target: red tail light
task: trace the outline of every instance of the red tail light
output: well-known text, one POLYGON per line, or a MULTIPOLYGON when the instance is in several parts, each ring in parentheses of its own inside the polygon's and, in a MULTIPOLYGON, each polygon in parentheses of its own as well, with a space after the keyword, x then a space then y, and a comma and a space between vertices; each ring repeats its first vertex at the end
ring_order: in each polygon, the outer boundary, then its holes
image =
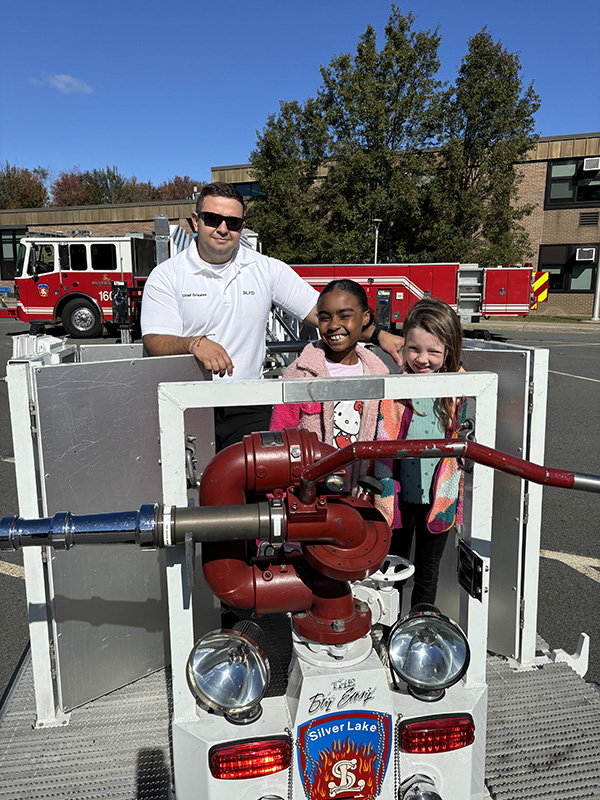
POLYGON ((228 780, 234 780, 258 777, 275 773, 288 768, 290 764, 292 751, 290 740, 286 737, 278 739, 268 739, 242 742, 231 745, 213 747, 209 754, 209 765, 212 776, 219 779, 228 780))
POLYGON ((471 715, 464 716, 446 717, 407 723, 401 726, 400 730, 399 745, 403 751, 413 753, 442 753, 462 748, 473 743, 474 739, 475 726, 471 715))

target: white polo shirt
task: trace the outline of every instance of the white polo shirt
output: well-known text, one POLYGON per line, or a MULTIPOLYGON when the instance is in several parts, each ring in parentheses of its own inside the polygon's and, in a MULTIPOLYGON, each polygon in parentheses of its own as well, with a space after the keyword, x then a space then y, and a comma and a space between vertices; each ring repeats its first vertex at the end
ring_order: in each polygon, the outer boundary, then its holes
POLYGON ((141 322, 142 334, 164 334, 185 337, 205 335, 222 345, 228 353, 234 365, 233 377, 213 377, 214 380, 255 380, 262 377, 262 367, 266 352, 265 337, 267 320, 272 304, 279 305, 297 319, 303 320, 315 305, 318 298, 318 292, 302 279, 284 262, 264 256, 246 247, 239 246, 233 260, 227 265, 219 266, 208 264, 199 257, 195 240, 187 249, 154 268, 145 285, 142 303, 141 322))

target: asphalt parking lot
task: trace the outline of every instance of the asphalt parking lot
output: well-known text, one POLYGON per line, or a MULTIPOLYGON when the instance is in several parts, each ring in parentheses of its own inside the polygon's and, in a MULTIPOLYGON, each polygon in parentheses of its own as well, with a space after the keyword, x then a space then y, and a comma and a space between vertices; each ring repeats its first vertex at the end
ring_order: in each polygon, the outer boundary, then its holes
MULTIPOLYGON (((580 631, 586 631, 592 639, 588 680, 600 683, 600 629, 596 612, 600 579, 600 560, 598 556, 600 498, 596 495, 547 488, 545 492, 540 567, 539 613, 538 631, 553 649, 559 647, 571 652, 575 649, 580 631)), ((600 471, 600 416, 596 412, 600 399, 600 326, 593 324, 549 324, 520 321, 513 326, 508 323, 488 323, 471 327, 490 330, 494 338, 512 343, 549 349, 550 357, 546 451, 545 463, 549 466, 598 475, 600 471)), ((4 690, 27 643, 26 605, 21 554, 2 553, 0 560, 0 694, 4 690)), ((0 384, 0 515, 11 515, 18 512, 13 446, 8 409, 6 383, 0 384)), ((15 333, 27 333, 27 327, 10 320, 0 320, 0 374, 4 374, 4 365, 12 352, 12 339, 15 333)), ((61 337, 65 334, 60 328, 48 332, 61 337)), ((105 334, 100 341, 110 342, 116 339, 105 334)))

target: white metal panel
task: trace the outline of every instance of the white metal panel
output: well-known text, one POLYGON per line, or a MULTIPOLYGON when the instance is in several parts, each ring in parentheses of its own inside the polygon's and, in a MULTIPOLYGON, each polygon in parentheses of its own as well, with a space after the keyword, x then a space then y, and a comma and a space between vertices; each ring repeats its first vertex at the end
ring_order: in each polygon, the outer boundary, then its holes
MULTIPOLYGON (((353 382, 354 378, 331 381, 319 379, 312 381, 269 381, 226 383, 172 383, 158 385, 164 501, 173 504, 183 499, 183 470, 184 456, 182 438, 184 413, 190 408, 271 404, 283 402, 286 394, 286 385, 293 384, 295 402, 304 402, 318 398, 323 391, 330 398, 333 384, 344 395, 344 382, 353 382)), ((394 375, 384 377, 364 377, 365 386, 371 382, 384 389, 383 397, 397 399, 406 397, 469 396, 476 399, 476 423, 480 442, 493 447, 495 438, 497 375, 471 372, 418 376, 394 375)), ((194 714, 190 690, 185 683, 185 665, 193 643, 192 611, 187 584, 183 548, 174 548, 172 565, 173 575, 168 584, 174 694, 174 722, 190 720, 194 714)), ((465 681, 468 686, 484 685, 485 681, 485 665, 487 626, 487 580, 484 579, 485 592, 481 602, 461 591, 460 621, 470 642, 474 641, 471 664, 465 681)), ((490 550, 492 503, 493 471, 476 464, 473 474, 473 482, 477 489, 473 494, 473 525, 469 542, 484 558, 487 566, 490 550)))
MULTIPOLYGON (((537 643, 537 621, 542 512, 543 486, 528 481, 527 490, 529 496, 528 509, 528 518, 523 553, 522 584, 522 617, 520 661, 524 664, 532 664, 535 658, 537 643)), ((549 350, 541 349, 532 352, 531 391, 531 412, 529 418, 529 431, 528 448, 526 458, 534 463, 543 464, 545 456, 545 444, 549 354, 549 350)))

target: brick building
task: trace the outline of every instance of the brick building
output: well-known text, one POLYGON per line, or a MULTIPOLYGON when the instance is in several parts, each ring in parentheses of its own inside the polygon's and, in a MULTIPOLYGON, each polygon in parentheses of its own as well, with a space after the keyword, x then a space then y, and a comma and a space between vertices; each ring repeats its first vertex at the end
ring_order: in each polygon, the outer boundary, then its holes
POLYGON ((538 270, 549 271, 549 301, 540 307, 539 313, 589 316, 592 311, 594 291, 597 278, 600 248, 600 133, 541 138, 527 160, 518 166, 523 175, 520 193, 521 202, 533 204, 535 210, 523 223, 529 235, 534 251, 534 264, 538 270))

